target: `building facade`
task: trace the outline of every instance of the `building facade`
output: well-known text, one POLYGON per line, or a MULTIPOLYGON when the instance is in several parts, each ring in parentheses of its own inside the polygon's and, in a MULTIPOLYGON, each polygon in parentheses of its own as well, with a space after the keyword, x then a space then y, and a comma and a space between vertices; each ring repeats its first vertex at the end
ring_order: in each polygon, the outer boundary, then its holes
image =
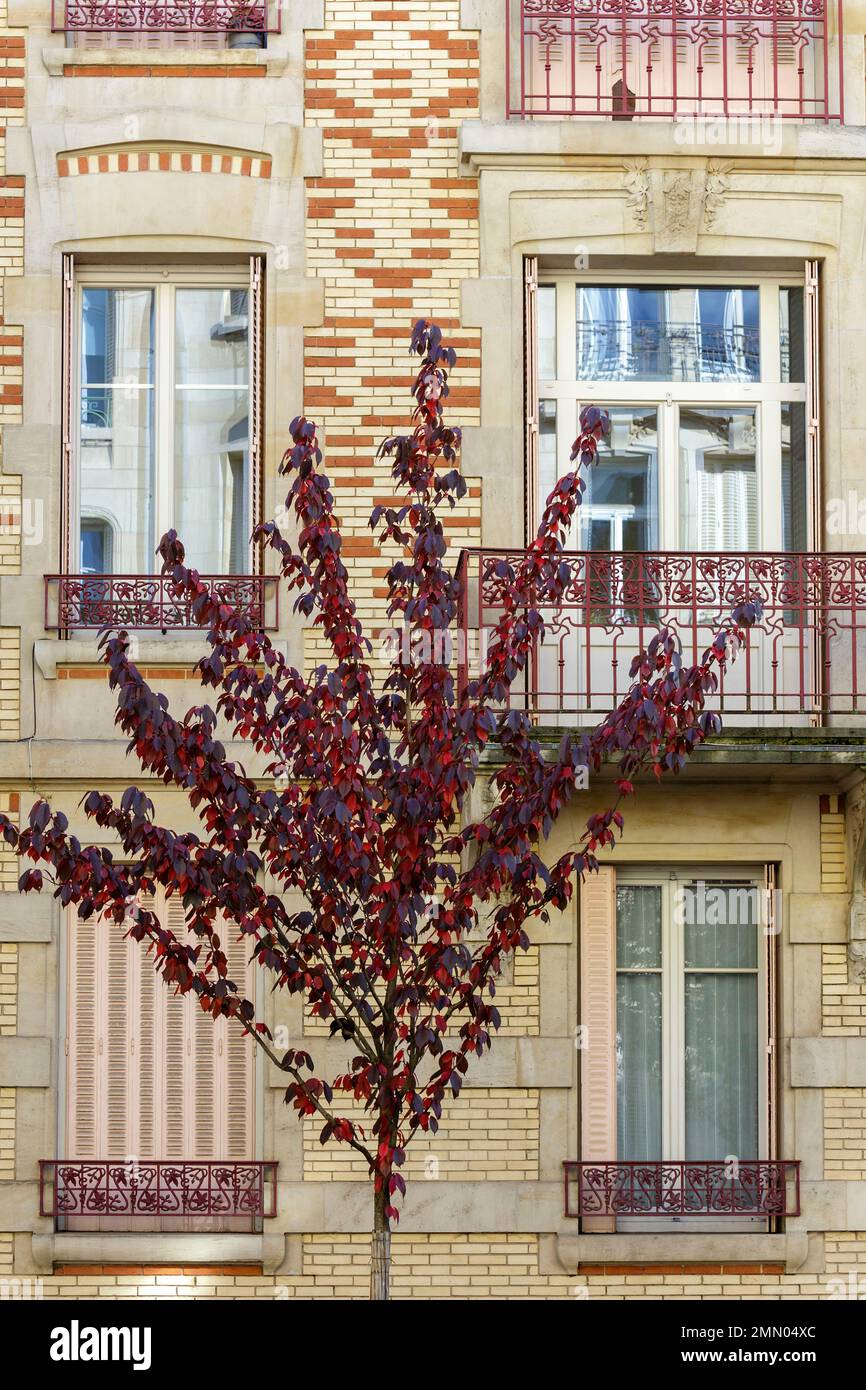
MULTIPOLYGON (((0 341, 0 807, 14 817, 43 795, 88 839, 82 794, 138 781, 118 736, 95 633, 109 619, 133 630, 138 664, 179 710, 196 703, 201 638, 153 572, 155 540, 174 525, 198 566, 259 615, 296 664, 316 658, 315 643, 248 542, 251 521, 279 514, 278 463, 298 409, 321 422, 361 616, 381 629, 386 565, 366 522, 392 486, 375 446, 407 421, 410 324, 434 317, 459 352, 450 405, 463 428, 467 496, 446 524, 464 586, 462 670, 470 669, 498 602, 491 559, 526 546, 588 402, 608 407, 613 425, 568 548, 573 582, 514 701, 531 710, 545 737, 595 721, 623 694, 633 652, 664 622, 696 651, 743 593, 761 593, 765 618, 719 693, 725 727, 680 779, 641 789, 616 852, 566 913, 537 928, 499 993, 504 1027, 432 1144, 409 1151, 410 1192, 394 1246, 394 1295, 468 1298, 859 1297, 866 1281, 866 464, 866 339, 859 296, 866 295, 866 7, 851 0, 685 0, 675 6, 580 0, 315 0, 173 7, 8 0, 2 36, 2 337, 0 341)), ((18 897, 16 861, 2 857, 0 875, 0 1280, 47 1297, 366 1297, 371 1200, 355 1157, 299 1123, 249 1044, 211 1027, 155 984, 131 947, 89 927, 71 932, 51 897, 18 897), (95 1204, 112 1164, 148 1199, 95 1204), (211 1164, 233 1175, 228 1199, 211 1164)), ((337 1061, 337 1047, 295 1001, 269 1001, 273 1027, 337 1061)), ((556 829, 551 854, 570 843, 605 787, 592 787, 556 829)), ((185 799, 149 787, 163 822, 185 828, 185 799)))

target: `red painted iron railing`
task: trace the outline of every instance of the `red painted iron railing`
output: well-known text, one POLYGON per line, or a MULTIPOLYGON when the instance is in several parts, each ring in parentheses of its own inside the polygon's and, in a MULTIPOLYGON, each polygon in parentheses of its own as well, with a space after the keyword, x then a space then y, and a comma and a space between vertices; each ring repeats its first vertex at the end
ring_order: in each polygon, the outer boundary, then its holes
POLYGON ((146 1218, 188 1216, 229 1217, 234 1216, 273 1217, 277 1209, 276 1177, 278 1165, 276 1161, 84 1161, 40 1160, 40 1215, 58 1218, 71 1217, 146 1218))
MULTIPOLYGON (((162 631, 195 629, 200 626, 186 597, 175 597, 170 575, 47 575, 45 579, 45 630, 67 631, 113 627, 162 631)), ((272 631, 278 626, 278 580, 276 576, 254 575, 207 576, 200 576, 223 601, 245 613, 261 630, 272 631)))
POLYGON ((508 12, 507 115, 525 117, 663 118, 720 116, 843 121, 842 0, 504 0, 508 12))
MULTIPOLYGON (((712 708, 749 718, 777 715, 785 723, 819 722, 827 715, 866 713, 866 554, 564 552, 560 558, 568 571, 563 600, 546 606, 542 592, 535 599, 546 624, 543 639, 534 647, 526 674, 513 683, 508 704, 544 721, 610 711, 631 689, 630 663, 660 628, 669 628, 679 637, 685 662, 697 663, 734 606, 747 599, 760 599, 764 613, 712 698, 712 708)), ((456 665, 461 686, 483 668, 486 646, 502 613, 503 583, 521 561, 522 551, 463 550, 457 570, 460 586, 456 665)))
POLYGON ((629 1216, 663 1217, 682 1216, 745 1216, 768 1217, 795 1216, 800 1214, 800 1161, 791 1160, 743 1160, 731 1158, 717 1161, 656 1161, 564 1162, 565 1210, 566 1217, 629 1216))
POLYGON ((51 29, 55 32, 75 33, 80 32, 128 33, 143 32, 179 33, 224 31, 270 33, 280 33, 281 5, 265 0, 187 0, 52 0, 51 29))

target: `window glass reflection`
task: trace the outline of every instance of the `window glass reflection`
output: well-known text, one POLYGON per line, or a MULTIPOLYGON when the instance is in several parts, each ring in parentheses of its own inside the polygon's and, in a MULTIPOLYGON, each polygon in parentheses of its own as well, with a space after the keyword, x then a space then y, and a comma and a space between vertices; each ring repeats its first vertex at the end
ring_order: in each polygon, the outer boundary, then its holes
POLYGON ((714 407, 680 406, 680 460, 681 548, 695 552, 753 550, 757 548, 758 524, 756 442, 756 411, 754 407, 714 407))
POLYGON ((595 464, 586 473, 587 488, 578 515, 581 534, 581 549, 617 551, 650 551, 658 548, 658 426, 656 409, 649 407, 624 407, 608 406, 611 422, 610 435, 602 446, 595 464))
POLYGON ((699 382, 748 382, 760 380, 759 323, 759 294, 757 288, 724 287, 578 286, 576 336, 578 380, 699 382))

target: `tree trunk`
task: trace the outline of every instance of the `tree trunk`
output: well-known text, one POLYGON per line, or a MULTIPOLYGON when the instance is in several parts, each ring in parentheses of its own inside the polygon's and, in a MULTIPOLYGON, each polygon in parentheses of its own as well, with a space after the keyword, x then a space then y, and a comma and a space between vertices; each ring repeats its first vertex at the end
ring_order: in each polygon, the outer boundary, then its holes
POLYGON ((385 1213, 385 1207, 389 1201, 385 1191, 374 1194, 374 1223, 372 1236, 370 1300, 390 1300, 390 1280, 391 1234, 389 1220, 385 1213))

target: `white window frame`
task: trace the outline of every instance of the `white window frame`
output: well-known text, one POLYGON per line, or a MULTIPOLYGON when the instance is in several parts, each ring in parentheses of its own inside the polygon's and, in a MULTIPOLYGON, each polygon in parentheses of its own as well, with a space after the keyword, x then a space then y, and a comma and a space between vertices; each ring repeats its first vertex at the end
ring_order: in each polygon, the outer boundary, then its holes
MULTIPOLYGON (((756 459, 758 474, 757 551, 783 551, 782 478, 782 404, 807 403, 807 384, 781 382, 780 327, 780 289, 806 287, 803 274, 754 275, 727 272, 691 274, 687 271, 623 274, 613 270, 604 274, 547 272, 538 270, 538 288, 556 285, 556 378, 538 381, 538 400, 556 403, 556 445, 558 477, 568 470, 571 444, 577 435, 580 410, 587 405, 653 406, 658 411, 658 550, 680 551, 679 409, 689 403, 711 406, 756 407, 756 459), (684 383, 642 382, 578 379, 576 356, 576 291, 578 285, 612 285, 755 288, 759 289, 759 342, 761 374, 760 382, 684 383)), ((540 513, 544 498, 535 498, 533 503, 540 513)), ((814 518, 806 518, 814 534, 814 518)))
MULTIPOLYGON (((662 1151, 660 1161, 685 1159, 685 977, 687 973, 717 973, 754 974, 757 980, 757 1049, 754 1061, 757 1072, 757 1114, 758 1153, 738 1155, 743 1159, 767 1160, 773 1157, 774 1141, 771 1131, 770 1056, 775 1045, 774 1022, 770 1016, 770 953, 776 950, 774 923, 766 920, 767 871, 765 866, 729 864, 666 869, 630 867, 616 869, 616 886, 658 886, 661 890, 662 916, 662 963, 660 969, 628 969, 621 973, 662 973, 662 1151), (758 935, 756 969, 707 967, 702 972, 684 966, 684 928, 675 921, 673 909, 678 887, 696 881, 721 881, 755 887, 762 907, 755 930, 758 935)), ((766 1217, 662 1217, 618 1217, 617 1230, 654 1231, 666 1230, 718 1231, 766 1229, 766 1217)), ((703 1159, 723 1159, 728 1156, 706 1154, 703 1159)), ((615 955, 614 966, 616 980, 621 972, 615 955)), ((616 927, 616 895, 614 899, 614 931, 616 927)))
MULTIPOLYGON (((169 265, 132 270, 121 267, 76 267, 70 344, 72 465, 70 470, 69 513, 70 574, 80 573, 81 493, 81 339, 83 292, 85 288, 148 288, 154 290, 153 444, 154 453, 153 546, 174 524, 174 501, 175 301, 176 290, 191 288, 237 289, 251 292, 251 273, 247 264, 236 263, 196 271, 169 265)), ((257 355, 261 347, 255 340, 257 326, 253 320, 253 298, 250 292, 248 315, 248 406, 249 434, 246 499, 248 537, 257 519, 257 474, 254 445, 258 430, 254 384, 257 355)), ((247 538, 245 573, 253 573, 255 563, 254 549, 247 538)), ((158 564, 154 561, 151 572, 158 573, 158 564)))

